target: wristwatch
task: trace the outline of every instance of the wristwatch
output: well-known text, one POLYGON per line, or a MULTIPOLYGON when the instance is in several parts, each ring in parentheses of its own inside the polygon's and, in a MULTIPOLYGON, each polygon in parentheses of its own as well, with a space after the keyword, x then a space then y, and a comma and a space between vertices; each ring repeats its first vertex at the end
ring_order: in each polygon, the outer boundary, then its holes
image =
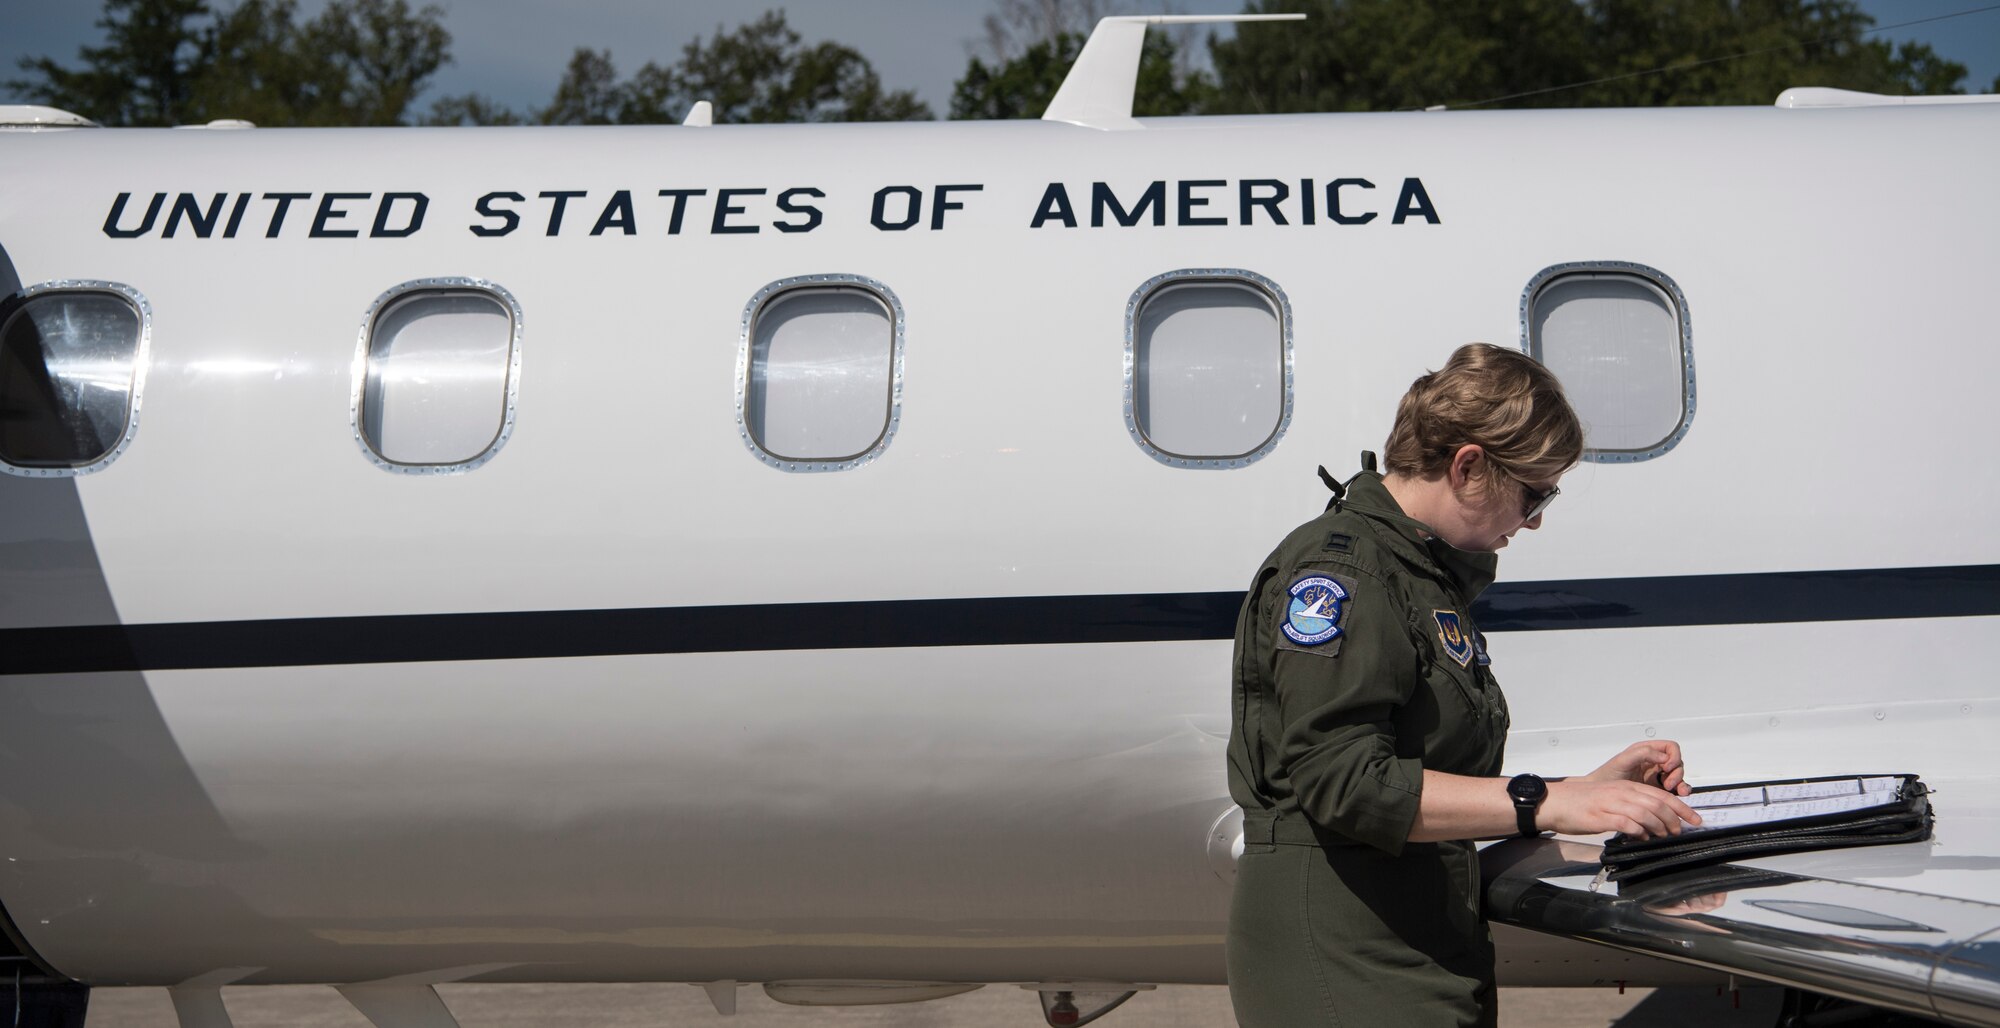
POLYGON ((1525 837, 1536 837, 1540 833, 1535 825, 1535 813, 1548 792, 1547 783, 1539 776, 1529 772, 1512 777, 1507 786, 1507 791, 1514 804, 1520 834, 1525 837))

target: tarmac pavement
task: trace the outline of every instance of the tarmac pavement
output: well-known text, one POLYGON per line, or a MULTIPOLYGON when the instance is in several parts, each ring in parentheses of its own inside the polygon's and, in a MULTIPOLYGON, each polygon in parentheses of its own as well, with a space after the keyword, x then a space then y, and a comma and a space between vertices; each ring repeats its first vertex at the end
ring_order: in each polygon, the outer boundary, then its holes
MULTIPOLYGON (((652 1028, 707 1025, 718 1028, 1034 1028, 1043 1024, 1035 993, 1001 984, 932 1002, 870 1007, 792 1007, 774 1002, 756 985, 739 988, 737 1016, 717 1016, 703 990, 687 985, 639 984, 581 985, 439 985, 438 992, 464 1028, 652 1028)), ((1711 988, 1631 989, 1622 994, 1611 988, 1527 988, 1502 990, 1501 1028, 1678 1028, 1696 1023, 1704 1028, 1771 1028, 1777 1017, 1779 990, 1749 989, 1734 997, 1711 988)), ((236 1028, 371 1028, 370 1023, 327 986, 269 986, 224 989, 224 998, 236 1028)), ((1168 986, 1142 993, 1094 1023, 1108 1028, 1226 1028, 1234 1023, 1225 988, 1214 986, 1168 986)), ((86 1028, 175 1028, 177 1022, 165 989, 155 988, 106 988, 93 991, 86 1028)))

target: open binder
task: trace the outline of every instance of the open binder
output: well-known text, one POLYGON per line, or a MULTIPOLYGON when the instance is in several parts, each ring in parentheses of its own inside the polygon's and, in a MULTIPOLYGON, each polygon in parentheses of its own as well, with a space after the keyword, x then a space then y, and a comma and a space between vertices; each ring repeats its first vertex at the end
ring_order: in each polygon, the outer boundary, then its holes
POLYGON ((1933 819, 1926 788, 1916 775, 1845 775, 1695 788, 1684 800, 1702 815, 1703 825, 1686 827, 1681 835, 1651 838, 1616 835, 1605 844, 1601 860, 1609 880, 1627 883, 1678 870, 1758 856, 1852 846, 1924 841, 1931 837, 1933 819))

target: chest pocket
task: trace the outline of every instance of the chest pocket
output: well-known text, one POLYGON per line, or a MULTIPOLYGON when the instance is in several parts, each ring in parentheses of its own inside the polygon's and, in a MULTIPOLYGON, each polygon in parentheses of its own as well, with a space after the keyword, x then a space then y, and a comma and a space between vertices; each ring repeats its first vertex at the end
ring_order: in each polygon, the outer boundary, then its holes
POLYGON ((1485 709, 1483 669, 1474 659, 1460 660, 1461 655, 1472 653, 1470 642, 1455 614, 1451 619, 1440 619, 1439 614, 1452 614, 1412 605, 1406 614, 1406 628, 1418 653, 1420 678, 1436 687, 1443 686, 1461 701, 1468 712, 1477 715, 1485 709), (1458 631, 1458 639, 1454 641, 1452 633, 1445 628, 1447 624, 1458 631))
POLYGON ((1459 612, 1434 609, 1415 602, 1407 608, 1406 625, 1419 660, 1418 676, 1434 697, 1439 715, 1437 723, 1426 734, 1426 765, 1452 774, 1496 774, 1501 746, 1510 721, 1496 682, 1478 658, 1475 630, 1468 617, 1459 612))

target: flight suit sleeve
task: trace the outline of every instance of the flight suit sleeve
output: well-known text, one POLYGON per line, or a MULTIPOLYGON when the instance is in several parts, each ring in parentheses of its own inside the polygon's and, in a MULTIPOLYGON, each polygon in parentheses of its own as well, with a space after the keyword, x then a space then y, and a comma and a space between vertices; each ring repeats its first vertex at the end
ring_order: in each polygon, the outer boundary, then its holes
POLYGON ((1381 579, 1357 568, 1310 566, 1294 571, 1289 579, 1275 579, 1266 622, 1273 634, 1273 674, 1283 727, 1278 760, 1306 817, 1323 828, 1394 855, 1401 851, 1416 817, 1423 779, 1421 758, 1398 755, 1418 750, 1399 746, 1394 724, 1396 709, 1408 703, 1417 685, 1414 648, 1403 624, 1405 612, 1381 579), (1348 596, 1339 602, 1337 632, 1332 638, 1314 642, 1325 626, 1304 617, 1311 604, 1293 603, 1295 597, 1315 595, 1315 580, 1336 582, 1348 596))

